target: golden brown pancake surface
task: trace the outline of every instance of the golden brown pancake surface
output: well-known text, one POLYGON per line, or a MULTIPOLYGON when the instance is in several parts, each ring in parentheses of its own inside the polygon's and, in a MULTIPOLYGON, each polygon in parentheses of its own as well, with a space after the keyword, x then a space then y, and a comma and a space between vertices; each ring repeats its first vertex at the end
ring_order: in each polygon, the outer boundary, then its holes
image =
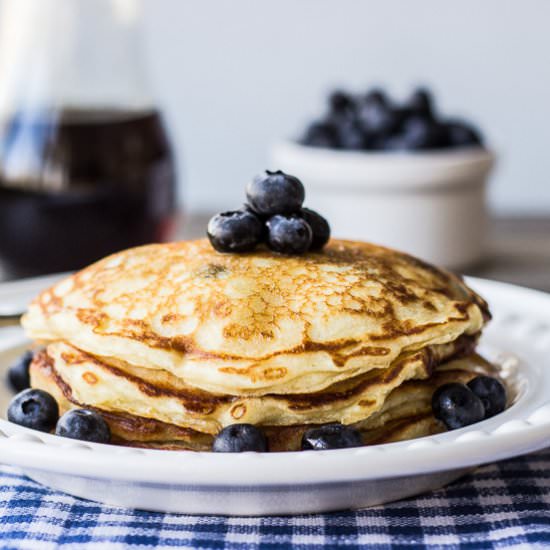
POLYGON ((22 323, 31 337, 47 342, 62 341, 90 355, 121 361, 138 368, 167 371, 189 385, 210 393, 236 396, 311 393, 377 369, 387 369, 399 359, 430 346, 452 343, 462 335, 477 335, 488 316, 486 303, 454 276, 404 254, 366 243, 333 240, 322 253, 312 253, 297 257, 285 257, 263 250, 248 254, 219 254, 205 240, 136 247, 106 258, 45 291, 34 301, 22 323))

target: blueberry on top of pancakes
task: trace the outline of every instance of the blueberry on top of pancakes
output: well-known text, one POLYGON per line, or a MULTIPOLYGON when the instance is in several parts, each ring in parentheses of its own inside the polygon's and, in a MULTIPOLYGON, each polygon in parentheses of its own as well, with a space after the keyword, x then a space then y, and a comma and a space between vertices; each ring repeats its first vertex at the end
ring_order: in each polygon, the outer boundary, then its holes
POLYGON ((263 232, 263 224, 253 213, 245 209, 241 210, 220 213, 211 218, 208 224, 207 233, 212 246, 218 251, 223 252, 248 252, 252 250, 260 243, 263 232))
POLYGON ((246 188, 247 203, 244 209, 215 215, 208 224, 207 235, 212 245, 219 253, 241 253, 253 251, 257 245, 264 243, 273 252, 288 255, 297 255, 322 249, 330 239, 330 225, 318 212, 302 207, 305 196, 304 186, 299 179, 280 170, 272 171, 267 170, 254 178, 246 188))
POLYGON ((248 204, 259 214, 265 216, 272 216, 278 214, 291 214, 297 212, 302 206, 305 196, 305 190, 301 181, 294 176, 286 174, 280 170, 274 171, 267 170, 253 178, 246 188, 246 193, 248 204))
POLYGON ((274 215, 268 220, 267 225, 269 231, 268 244, 271 250, 285 254, 300 254, 304 253, 310 248, 312 241, 312 231, 310 226, 306 220, 296 215, 287 216, 283 215, 274 215))

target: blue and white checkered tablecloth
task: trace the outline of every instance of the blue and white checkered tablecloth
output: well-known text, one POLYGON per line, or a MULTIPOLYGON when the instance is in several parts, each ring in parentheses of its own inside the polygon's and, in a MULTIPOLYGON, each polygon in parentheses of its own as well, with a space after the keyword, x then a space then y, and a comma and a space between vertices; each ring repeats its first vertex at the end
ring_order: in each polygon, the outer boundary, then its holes
POLYGON ((0 467, 0 547, 46 550, 56 548, 103 548, 108 549, 143 548, 264 549, 289 548, 314 549, 342 547, 401 548, 423 547, 448 549, 521 548, 550 547, 550 448, 544 452, 482 467, 473 474, 435 493, 362 511, 305 516, 249 518, 244 517, 194 516, 143 512, 105 506, 52 491, 35 483, 8 467, 0 467))

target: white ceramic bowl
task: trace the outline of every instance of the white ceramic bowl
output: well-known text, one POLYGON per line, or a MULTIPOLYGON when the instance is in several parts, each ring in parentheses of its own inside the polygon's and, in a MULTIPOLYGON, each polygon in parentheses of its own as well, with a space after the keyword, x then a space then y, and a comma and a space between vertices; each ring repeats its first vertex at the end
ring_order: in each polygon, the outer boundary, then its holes
POLYGON ((482 256, 486 222, 486 184, 495 160, 494 153, 480 147, 417 153, 384 153, 350 152, 303 146, 291 141, 285 141, 272 146, 270 156, 271 166, 298 176, 304 183, 307 191, 306 205, 320 211, 329 221, 336 237, 371 241, 408 252, 431 262, 453 268, 460 268, 476 262, 482 256))

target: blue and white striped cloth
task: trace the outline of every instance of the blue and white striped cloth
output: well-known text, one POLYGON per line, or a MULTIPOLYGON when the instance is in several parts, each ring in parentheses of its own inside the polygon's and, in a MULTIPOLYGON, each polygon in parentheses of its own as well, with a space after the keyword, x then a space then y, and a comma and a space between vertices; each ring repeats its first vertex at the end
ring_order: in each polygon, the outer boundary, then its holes
POLYGON ((52 491, 33 482, 8 467, 0 467, 0 547, 17 549, 90 548, 121 549, 136 548, 269 549, 285 548, 316 549, 341 547, 352 548, 368 547, 382 549, 423 547, 444 549, 525 548, 550 547, 550 449, 544 452, 482 467, 473 474, 435 493, 363 511, 306 516, 249 518, 243 517, 193 516, 143 512, 105 506, 52 491))

